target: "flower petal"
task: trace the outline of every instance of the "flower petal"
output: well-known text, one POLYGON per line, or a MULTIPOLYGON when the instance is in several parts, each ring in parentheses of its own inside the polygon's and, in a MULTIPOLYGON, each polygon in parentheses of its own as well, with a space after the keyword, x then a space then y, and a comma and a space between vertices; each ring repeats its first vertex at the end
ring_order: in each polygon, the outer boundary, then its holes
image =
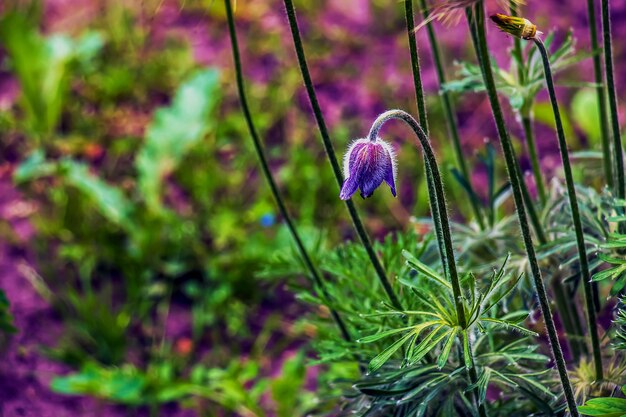
POLYGON ((356 176, 349 176, 344 182, 341 189, 340 194, 340 200, 347 200, 351 198, 351 197, 356 191, 359 185, 356 176))

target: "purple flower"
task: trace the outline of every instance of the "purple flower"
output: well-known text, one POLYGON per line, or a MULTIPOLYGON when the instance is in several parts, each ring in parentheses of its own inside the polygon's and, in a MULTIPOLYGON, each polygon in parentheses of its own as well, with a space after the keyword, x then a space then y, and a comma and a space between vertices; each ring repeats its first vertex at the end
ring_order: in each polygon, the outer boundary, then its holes
POLYGON ((391 145, 379 138, 375 142, 368 139, 359 139, 351 143, 344 157, 344 175, 346 178, 341 189, 340 196, 341 200, 347 200, 360 188, 362 197, 366 198, 371 196, 376 188, 380 186, 383 181, 388 184, 394 197, 396 196, 395 181, 396 173, 395 156, 391 145))

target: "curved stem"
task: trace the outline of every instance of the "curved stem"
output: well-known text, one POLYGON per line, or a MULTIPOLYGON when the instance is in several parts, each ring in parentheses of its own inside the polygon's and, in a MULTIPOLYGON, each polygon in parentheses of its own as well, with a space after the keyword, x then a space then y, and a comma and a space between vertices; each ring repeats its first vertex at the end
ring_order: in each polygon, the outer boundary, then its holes
POLYGON ((413 12, 413 0, 404 0, 405 6, 405 17, 411 62, 411 66, 415 91, 420 124, 423 128, 424 132, 428 135, 429 130, 428 126, 427 113, 425 103, 424 93, 422 84, 420 66, 415 32, 414 30, 415 26, 413 12))
MULTIPOLYGON (((522 50, 521 41, 519 38, 514 38, 514 44, 513 53, 515 57, 519 83, 523 85, 525 77, 525 67, 522 50)), ((514 0, 510 0, 509 5, 510 11, 512 16, 518 16, 518 12, 517 5, 514 0)))
MULTIPOLYGON (((545 241, 545 235, 538 215, 535 209, 531 195, 526 184, 514 150, 515 149, 511 149, 513 158, 512 171, 517 178, 521 188, 521 192, 522 200, 526 207, 526 211, 533 227, 535 233, 540 241, 545 241)), ((478 33, 479 31, 479 25, 476 23, 480 20, 484 30, 484 25, 482 13, 482 8, 477 8, 475 13, 470 6, 466 10, 466 16, 474 47, 475 48, 478 62, 484 77, 486 67, 491 73, 491 62, 487 52, 484 58, 480 52, 481 46, 478 33)))
MULTIPOLYGON (((466 180, 469 187, 473 192, 471 177, 466 162, 466 158, 463 153, 454 110, 450 93, 441 87, 447 82, 439 46, 431 21, 426 26, 429 41, 439 83, 441 98, 448 131, 451 139, 457 165, 461 173, 466 180)), ((485 229, 484 219, 476 199, 470 198, 469 200, 473 214, 481 230, 485 229)), ((426 0, 420 0, 420 6, 424 19, 428 20, 430 12, 426 0)), ((413 23, 409 24, 407 17, 407 29, 414 33, 413 23)))
POLYGON ((561 158, 562 160, 572 218, 574 225, 586 305, 588 324, 588 329, 590 334, 596 374, 596 380, 599 381, 603 379, 602 361, 597 328, 596 317, 588 260, 581 220, 572 171, 562 122, 554 85, 548 54, 543 41, 539 38, 535 38, 534 41, 541 53, 545 78, 549 93, 550 99, 554 114, 561 158))
POLYGON ((438 227, 442 230, 442 235, 445 259, 443 260, 447 267, 451 282, 459 324, 463 328, 467 328, 467 323, 463 306, 459 279, 454 256, 453 247, 442 182, 435 155, 429 140, 427 136, 417 121, 411 115, 404 111, 400 110, 389 110, 378 116, 374 122, 367 137, 370 141, 375 142, 379 132, 384 123, 393 119, 398 119, 403 121, 410 126, 417 136, 423 150, 427 169, 430 173, 435 194, 429 197, 437 202, 439 216, 434 220, 440 223, 438 227))
MULTIPOLYGON (((343 182, 343 176, 332 145, 327 127, 319 105, 308 67, 295 11, 293 0, 284 0, 287 15, 300 70, 311 106, 319 129, 323 144, 338 185, 340 188, 343 182)), ((404 310, 400 302, 387 278, 386 273, 374 249, 354 204, 351 200, 346 200, 345 202, 354 226, 359 237, 374 268, 378 278, 392 305, 398 310, 404 310)))
POLYGON ((475 25, 478 42, 476 51, 479 55, 483 70, 483 76, 502 148, 505 158, 508 174, 511 182, 515 204, 524 244, 527 254, 532 276, 534 281, 552 352, 557 368, 569 410, 572 417, 579 417, 576 402, 567 370, 557 331, 552 314, 549 300, 538 262, 528 221, 526 217, 526 211, 522 194, 522 185, 517 172, 513 146, 509 136, 497 93, 494 77, 489 62, 485 32, 482 0, 476 6, 476 23, 468 22, 475 25))
POLYGON ((602 10, 602 20, 604 47, 605 67, 610 113, 610 118, 612 130, 616 179, 614 186, 617 197, 623 199, 625 196, 625 179, 622 144, 618 114, 617 98, 615 86, 612 44, 611 24, 609 0, 601 0, 602 10))
POLYGON ((522 124, 530 158, 534 178, 537 190, 542 206, 545 207, 547 201, 547 197, 545 189, 538 157, 536 143, 533 129, 531 116, 522 116, 522 124))
POLYGON ((245 90, 243 75, 237 38, 232 8, 230 0, 224 0, 226 8, 227 17, 233 55, 239 97, 244 116, 264 175, 269 185, 280 212, 290 232, 305 265, 309 271, 314 282, 321 292, 324 299, 326 301, 333 319, 339 328, 343 338, 347 341, 352 340, 345 324, 339 315, 337 311, 330 307, 328 292, 319 272, 313 263, 289 214, 270 169, 248 105, 245 90))
POLYGON ((602 145, 604 172, 607 184, 610 188, 614 187, 610 137, 609 133, 606 96, 602 71, 602 59, 598 39, 595 4, 595 0, 587 0, 590 38, 590 42, 593 55, 594 73, 594 80, 596 84, 596 90, 598 105, 602 145))
MULTIPOLYGON (((433 219, 439 223, 438 227, 442 236, 438 236, 444 249, 445 257, 442 261, 446 266, 453 292, 457 319, 461 328, 466 329, 468 325, 462 300, 461 288, 455 259, 452 239, 442 182, 436 158, 428 137, 417 121, 407 112, 400 110, 389 110, 378 116, 371 128, 367 138, 374 143, 382 126, 389 120, 398 119, 409 125, 416 135, 424 153, 425 167, 431 175, 434 194, 430 194, 429 198, 436 201, 435 205, 438 209, 439 215, 433 219)), ((475 367, 473 366, 468 370, 472 384, 476 383, 478 379, 475 367)), ((478 405, 480 417, 486 417, 486 408, 484 403, 478 405)), ((468 353, 473 364, 473 355, 470 348, 468 353)))

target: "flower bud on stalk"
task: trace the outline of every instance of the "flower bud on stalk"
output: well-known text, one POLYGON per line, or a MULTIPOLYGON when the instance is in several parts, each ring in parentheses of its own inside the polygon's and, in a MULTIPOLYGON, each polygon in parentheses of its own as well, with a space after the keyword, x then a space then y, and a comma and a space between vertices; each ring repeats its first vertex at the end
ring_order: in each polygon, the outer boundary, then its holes
POLYGON ((495 23, 500 30, 514 37, 528 40, 532 40, 543 33, 536 30, 538 29, 532 22, 525 18, 505 15, 500 13, 490 16, 491 20, 495 23))

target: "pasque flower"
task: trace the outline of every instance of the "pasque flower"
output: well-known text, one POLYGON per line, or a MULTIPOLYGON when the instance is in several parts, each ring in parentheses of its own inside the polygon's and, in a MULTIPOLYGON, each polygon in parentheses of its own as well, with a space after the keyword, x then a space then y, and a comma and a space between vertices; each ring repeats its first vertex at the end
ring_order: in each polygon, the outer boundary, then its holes
POLYGON ((490 17, 500 30, 514 37, 532 41, 537 36, 542 34, 542 32, 537 31, 537 27, 529 20, 521 17, 511 16, 497 13, 490 17))
POLYGON ((365 139, 359 139, 351 143, 344 157, 344 176, 346 177, 340 192, 340 199, 345 200, 350 199, 353 194, 360 188, 360 193, 363 198, 370 197, 373 193, 384 181, 388 184, 394 197, 396 196, 395 180, 396 174, 396 165, 394 152, 390 144, 379 138, 375 140, 365 139))

